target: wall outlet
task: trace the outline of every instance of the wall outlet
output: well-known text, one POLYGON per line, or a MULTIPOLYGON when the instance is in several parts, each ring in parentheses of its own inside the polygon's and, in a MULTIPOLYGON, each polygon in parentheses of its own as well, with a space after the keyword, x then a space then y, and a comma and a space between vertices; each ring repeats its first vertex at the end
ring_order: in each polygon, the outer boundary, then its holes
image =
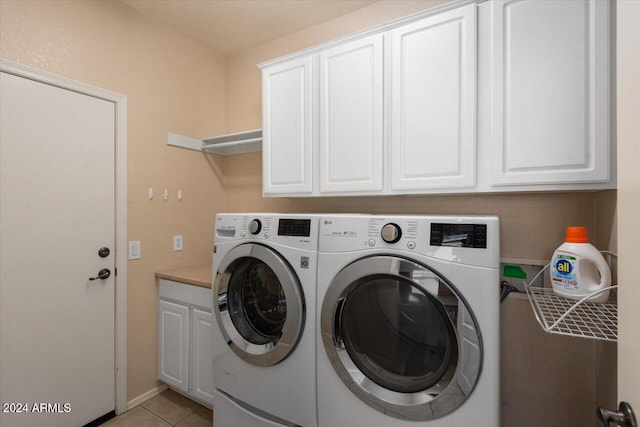
POLYGON ((176 251, 182 251, 183 249, 183 236, 181 235, 174 235, 173 238, 173 250, 176 251))
POLYGON ((524 283, 536 286, 546 286, 548 281, 547 279, 548 274, 539 276, 534 284, 531 282, 544 266, 538 260, 532 260, 528 262, 525 259, 520 262, 507 262, 503 259, 500 265, 500 278, 501 282, 506 282, 510 285, 518 289, 519 292, 525 292, 524 287, 524 283))
POLYGON ((128 259, 131 260, 141 259, 141 242, 139 241, 129 241, 128 244, 128 259))

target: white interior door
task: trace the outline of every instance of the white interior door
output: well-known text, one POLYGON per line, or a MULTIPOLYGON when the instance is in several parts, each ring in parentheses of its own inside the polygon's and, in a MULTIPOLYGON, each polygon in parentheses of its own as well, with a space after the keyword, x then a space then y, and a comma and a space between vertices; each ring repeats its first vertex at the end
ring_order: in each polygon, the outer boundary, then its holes
POLYGON ((0 402, 18 404, 0 413, 0 426, 81 426, 113 410, 115 406, 115 362, 114 358, 115 224, 115 103, 2 72, 0 84, 0 402), (109 269, 112 275, 107 279, 90 280, 102 269, 109 269), (97 254, 101 247, 108 247, 111 253, 103 258, 97 254), (11 413, 21 408, 23 413, 11 413))

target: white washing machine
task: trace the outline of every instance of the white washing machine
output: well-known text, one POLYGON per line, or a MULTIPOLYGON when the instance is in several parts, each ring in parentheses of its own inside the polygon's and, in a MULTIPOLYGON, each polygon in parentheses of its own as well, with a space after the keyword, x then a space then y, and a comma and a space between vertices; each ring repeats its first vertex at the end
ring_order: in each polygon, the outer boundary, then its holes
POLYGON ((214 426, 219 427, 305 426, 315 427, 317 423, 315 348, 317 253, 317 241, 319 217, 311 215, 265 214, 220 214, 216 216, 214 263, 214 308, 218 327, 229 347, 214 361, 214 426))
POLYGON ((421 427, 499 427, 499 219, 491 216, 350 216, 324 216, 320 220, 318 266, 318 342, 317 346, 318 422, 320 427, 402 426, 421 427))

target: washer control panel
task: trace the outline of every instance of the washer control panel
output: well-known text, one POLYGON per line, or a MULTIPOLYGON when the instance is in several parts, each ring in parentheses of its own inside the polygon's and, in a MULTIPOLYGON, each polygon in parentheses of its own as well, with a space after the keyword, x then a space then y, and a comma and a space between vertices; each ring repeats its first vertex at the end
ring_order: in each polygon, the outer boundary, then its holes
POLYGON ((218 242, 248 239, 255 241, 262 241, 274 244, 278 243, 300 248, 312 248, 317 246, 319 216, 309 215, 279 214, 267 214, 258 213, 254 214, 217 214, 216 219, 216 233, 214 239, 218 242))

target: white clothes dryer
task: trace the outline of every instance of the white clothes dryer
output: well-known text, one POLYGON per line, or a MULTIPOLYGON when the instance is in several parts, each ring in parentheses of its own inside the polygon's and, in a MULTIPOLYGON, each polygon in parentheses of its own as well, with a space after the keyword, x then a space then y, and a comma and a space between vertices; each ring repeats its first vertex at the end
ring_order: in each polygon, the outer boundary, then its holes
POLYGON ((214 309, 218 326, 228 346, 224 352, 214 360, 214 423, 216 427, 230 427, 295 426, 315 427, 317 423, 315 360, 315 339, 318 217, 311 215, 265 214, 220 214, 216 216, 214 263, 214 309))
POLYGON ((318 339, 317 350, 318 418, 320 427, 399 427, 499 427, 499 219, 491 216, 322 216, 319 231, 318 278, 318 339))

